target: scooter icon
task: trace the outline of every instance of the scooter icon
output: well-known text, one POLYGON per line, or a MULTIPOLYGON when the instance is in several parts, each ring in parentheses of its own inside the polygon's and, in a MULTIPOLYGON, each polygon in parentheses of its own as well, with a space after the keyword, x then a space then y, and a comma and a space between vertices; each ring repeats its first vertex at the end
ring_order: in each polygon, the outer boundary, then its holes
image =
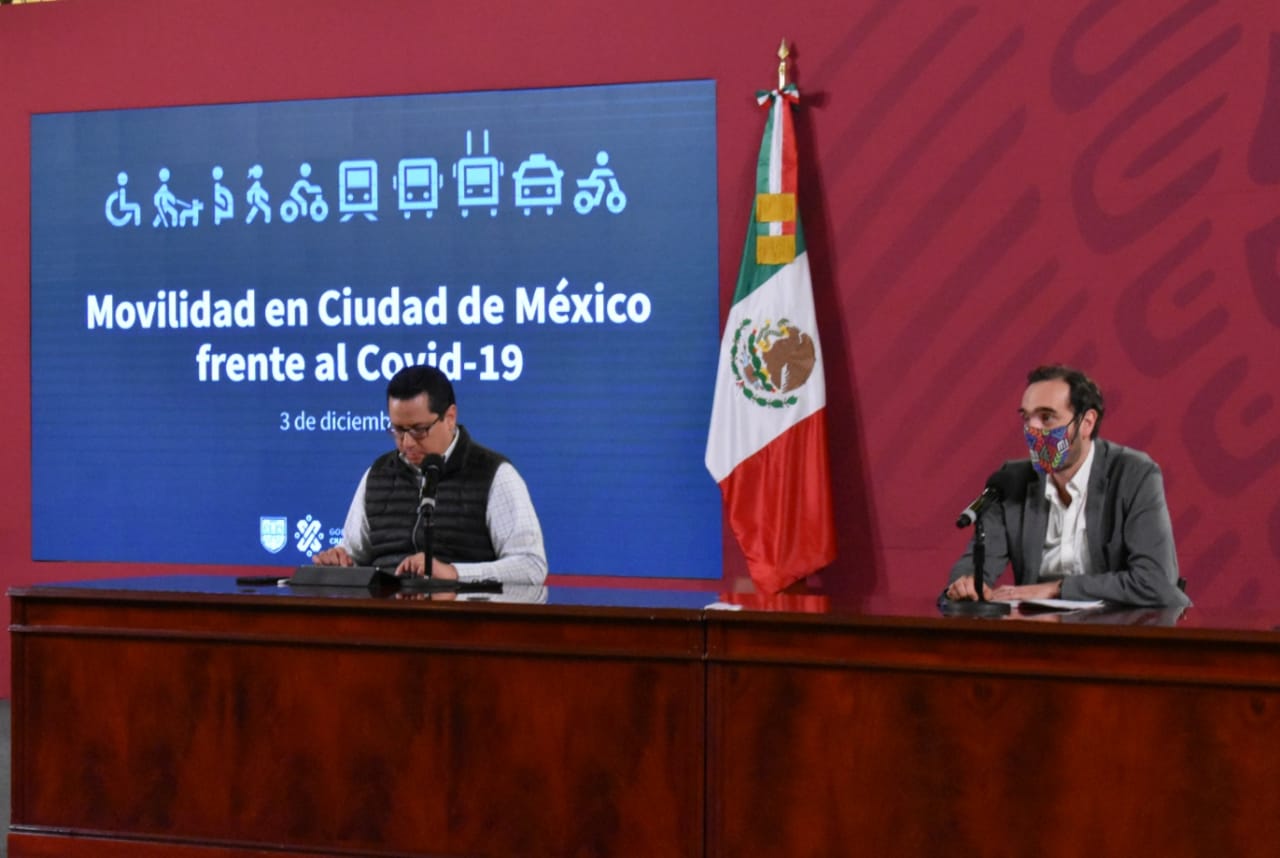
POLYGON ((286 223, 293 223, 301 215, 305 215, 317 223, 325 220, 329 212, 329 208, 322 195, 322 187, 308 181, 311 171, 311 165, 305 162, 300 165, 300 177, 291 190, 289 198, 282 203, 280 209, 281 219, 286 223))
POLYGON ((586 179, 577 179, 576 183, 580 190, 574 195, 574 208, 580 214, 587 214, 603 202, 611 213, 618 214, 625 208, 627 201, 626 195, 619 187, 615 172, 607 167, 609 156, 604 150, 597 153, 596 160, 597 166, 586 179), (606 196, 606 179, 609 190, 606 196))

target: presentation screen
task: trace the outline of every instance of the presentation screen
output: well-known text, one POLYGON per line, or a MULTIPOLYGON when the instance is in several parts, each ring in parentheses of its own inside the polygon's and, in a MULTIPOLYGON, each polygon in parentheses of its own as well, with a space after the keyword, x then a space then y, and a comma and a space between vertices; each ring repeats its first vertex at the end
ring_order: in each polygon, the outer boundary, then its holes
POLYGON ((702 465, 719 340, 714 82, 688 82, 61 113, 32 116, 31 192, 32 542, 34 559, 291 566, 338 542, 353 492, 369 463, 393 446, 386 409, 386 381, 405 365, 431 363, 454 380, 460 421, 477 441, 506 455, 525 478, 541 520, 552 573, 713 578, 721 576, 720 493, 702 465))

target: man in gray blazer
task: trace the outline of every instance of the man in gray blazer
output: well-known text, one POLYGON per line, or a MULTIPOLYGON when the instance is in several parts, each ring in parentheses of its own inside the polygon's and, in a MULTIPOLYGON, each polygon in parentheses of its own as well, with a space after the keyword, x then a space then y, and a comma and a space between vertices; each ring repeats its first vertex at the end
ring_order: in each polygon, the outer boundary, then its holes
MULTIPOLYGON (((1160 468, 1147 454, 1097 438, 1105 408, 1101 392, 1093 381, 1077 370, 1059 365, 1038 367, 1029 374, 1020 410, 1031 458, 1007 462, 989 482, 1002 488, 1001 502, 983 511, 986 535, 985 598, 999 600, 1046 598, 1095 599, 1136 606, 1185 606, 1191 603, 1180 587, 1175 547, 1160 468), (1013 566, 1014 585, 993 586, 1007 564, 1013 566)), ((945 596, 953 600, 977 599, 971 544, 952 570, 945 596)))

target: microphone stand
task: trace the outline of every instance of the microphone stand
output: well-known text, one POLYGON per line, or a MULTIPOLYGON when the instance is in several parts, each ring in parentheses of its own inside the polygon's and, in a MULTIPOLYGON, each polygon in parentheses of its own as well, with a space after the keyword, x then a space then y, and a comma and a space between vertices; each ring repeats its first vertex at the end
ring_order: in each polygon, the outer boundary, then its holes
POLYGON ((420 552, 424 553, 426 563, 425 574, 430 577, 430 564, 432 556, 433 540, 433 527, 432 516, 434 509, 434 505, 424 505, 419 509, 412 540, 415 548, 420 552))
POLYGON ((432 579, 433 537, 433 518, 435 506, 435 486, 429 471, 423 473, 422 495, 419 502, 417 514, 411 537, 414 548, 424 554, 424 573, 422 577, 407 576, 400 578, 400 589, 412 591, 428 589, 432 579))
POLYGON ((423 577, 409 576, 401 577, 399 583, 401 590, 410 591, 421 591, 429 589, 432 581, 431 572, 433 537, 432 516, 434 509, 434 504, 422 504, 419 509, 412 536, 412 541, 415 548, 424 554, 424 573, 423 577))
POLYGON ((974 521, 974 540, 972 552, 975 573, 974 577, 978 600, 944 600, 941 606, 942 613, 947 616, 959 616, 985 618, 998 618, 1010 614, 1012 606, 1003 602, 992 602, 985 599, 985 529, 981 512, 974 521))

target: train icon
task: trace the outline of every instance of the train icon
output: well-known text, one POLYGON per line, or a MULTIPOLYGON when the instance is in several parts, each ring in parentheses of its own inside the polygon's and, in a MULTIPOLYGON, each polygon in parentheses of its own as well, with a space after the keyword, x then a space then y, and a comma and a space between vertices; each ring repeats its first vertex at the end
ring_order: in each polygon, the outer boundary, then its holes
POLYGON ((378 221, 375 213, 378 208, 377 175, 378 165, 376 160, 363 159, 344 161, 339 165, 339 208, 342 213, 341 222, 345 223, 351 219, 354 214, 363 214, 369 221, 378 221))
POLYGON ((439 190, 443 188, 444 179, 439 174, 438 161, 434 158, 406 158, 399 161, 396 175, 392 179, 394 188, 398 190, 398 206, 408 220, 414 211, 423 211, 427 218, 432 218, 439 205, 439 190))
POLYGON ((524 215, 529 217, 532 208, 545 206, 547 215, 551 215, 556 207, 562 204, 562 180, 565 172, 543 153, 534 153, 516 169, 513 175, 515 190, 515 206, 523 208, 524 215))
POLYGON ((468 217, 470 207, 490 206, 490 215, 496 217, 499 200, 499 180, 504 171, 504 164, 489 153, 489 132, 486 128, 483 133, 483 155, 473 156, 472 133, 468 129, 466 137, 467 155, 456 162, 453 167, 453 175, 457 183, 457 199, 463 217, 468 217))

